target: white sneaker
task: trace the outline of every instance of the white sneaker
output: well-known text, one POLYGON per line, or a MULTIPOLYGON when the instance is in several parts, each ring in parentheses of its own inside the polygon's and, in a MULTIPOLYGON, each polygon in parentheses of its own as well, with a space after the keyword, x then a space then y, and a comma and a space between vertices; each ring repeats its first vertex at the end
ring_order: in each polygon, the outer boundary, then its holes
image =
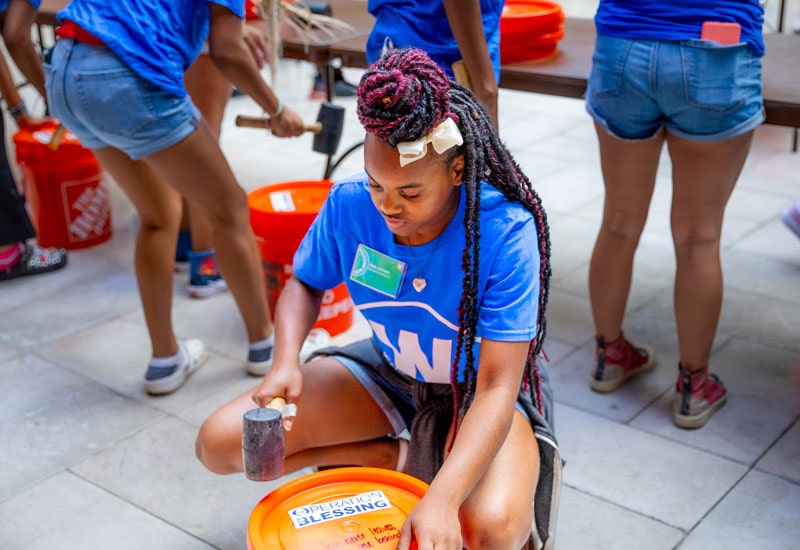
POLYGON ((323 329, 315 328, 310 331, 309 334, 305 340, 300 352, 299 359, 301 364, 305 363, 311 354, 316 351, 330 345, 331 338, 329 333, 323 329))
POLYGON ((145 378, 145 389, 149 395, 162 395, 172 393, 183 385, 186 381, 205 361, 208 355, 203 342, 198 339, 190 339, 177 342, 182 354, 182 363, 171 367, 155 367, 149 366, 145 378))

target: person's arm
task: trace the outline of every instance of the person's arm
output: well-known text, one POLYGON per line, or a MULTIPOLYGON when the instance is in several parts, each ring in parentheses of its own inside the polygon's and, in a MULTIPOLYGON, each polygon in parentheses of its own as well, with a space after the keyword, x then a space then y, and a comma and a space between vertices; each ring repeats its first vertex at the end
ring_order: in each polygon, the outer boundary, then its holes
POLYGON ((8 109, 17 123, 21 127, 27 125, 31 122, 31 119, 24 102, 21 97, 11 74, 4 55, 0 55, 0 91, 8 109))
POLYGON ((28 0, 10 0, 3 24, 2 35, 8 51, 20 71, 46 102, 46 93, 44 83, 44 75, 41 58, 31 38, 31 29, 36 20, 37 10, 28 0))
POLYGON ((505 441, 510 430, 530 342, 511 343, 482 339, 475 396, 459 428, 450 453, 432 482, 426 494, 409 516, 404 526, 399 548, 410 540, 409 535, 413 532, 420 548, 429 548, 431 543, 444 544, 443 548, 460 546, 460 524, 458 520, 459 508, 470 494, 505 441))
POLYGON ((270 128, 274 135, 284 137, 301 135, 304 130, 304 123, 298 114, 283 104, 273 91, 262 78, 257 65, 243 37, 243 23, 235 14, 226 8, 214 3, 209 3, 210 14, 209 53, 215 65, 230 82, 253 99, 270 117, 270 128))
POLYGON ((471 80, 472 89, 476 96, 487 109, 492 119, 494 127, 498 129, 498 87, 488 50, 482 22, 479 0, 443 0, 445 11, 452 31, 471 80))
MULTIPOLYGON (((319 315, 324 292, 311 288, 293 276, 286 282, 277 303, 274 320, 275 332, 274 354, 272 367, 254 394, 253 399, 261 407, 266 406, 273 397, 284 397, 287 403, 296 403, 302 390, 302 376, 300 372, 299 354, 303 343, 319 315)), ((291 429, 291 419, 286 424, 287 429, 291 429)))

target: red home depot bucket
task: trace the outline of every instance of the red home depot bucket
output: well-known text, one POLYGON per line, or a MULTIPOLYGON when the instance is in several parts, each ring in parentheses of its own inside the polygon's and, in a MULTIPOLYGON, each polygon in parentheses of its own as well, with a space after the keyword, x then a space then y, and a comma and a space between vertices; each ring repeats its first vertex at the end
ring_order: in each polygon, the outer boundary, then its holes
MULTIPOLYGON (((292 273, 292 259, 301 241, 322 206, 333 183, 327 180, 311 181, 293 181, 265 186, 248 194, 251 222, 258 245, 266 280, 268 305, 272 314, 281 291, 292 273)), ((353 303, 343 282, 334 289, 326 290, 319 317, 314 327, 324 329, 332 336, 347 330, 353 323, 353 303)))
POLYGON ((37 232, 38 243, 45 247, 55 246, 70 249, 80 249, 96 245, 106 241, 112 236, 110 199, 108 190, 103 178, 103 171, 91 151, 83 147, 74 135, 67 131, 55 151, 48 147, 58 127, 58 122, 48 122, 34 127, 21 129, 13 136, 17 162, 20 168, 26 197, 37 232))
POLYGON ((428 487, 425 483, 407 474, 384 469, 361 467, 349 467, 321 471, 292 480, 274 490, 258 503, 251 514, 248 525, 247 550, 305 550, 315 548, 371 548, 396 549, 400 530, 409 513, 424 495, 428 487))

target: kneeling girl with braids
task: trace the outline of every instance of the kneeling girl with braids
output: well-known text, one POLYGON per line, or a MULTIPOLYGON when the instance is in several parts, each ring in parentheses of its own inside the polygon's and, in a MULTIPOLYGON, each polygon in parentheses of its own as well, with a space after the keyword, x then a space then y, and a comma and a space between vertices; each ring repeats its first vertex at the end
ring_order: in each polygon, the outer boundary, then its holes
MULTIPOLYGON (((489 118, 470 91, 453 82, 420 50, 402 49, 390 51, 367 70, 358 87, 358 116, 367 133, 364 148, 366 173, 336 184, 294 257, 294 275, 282 292, 275 314, 276 338, 274 364, 260 385, 218 409, 202 426, 197 439, 197 454, 206 467, 217 473, 242 472, 242 415, 256 403, 263 407, 276 395, 298 407, 285 436, 287 473, 307 466, 362 465, 404 470, 430 483, 430 488, 404 524, 398 548, 407 549, 413 538, 421 549, 531 548, 534 500, 542 495, 541 472, 552 472, 554 440, 551 425, 552 399, 545 372, 537 364, 544 337, 550 266, 548 226, 539 197, 495 133, 489 118), (300 347, 319 313, 324 290, 343 282, 373 331, 370 338, 347 346, 321 350, 304 365, 297 364, 300 347)), ((548 526, 537 517, 538 540, 549 539, 548 526)))

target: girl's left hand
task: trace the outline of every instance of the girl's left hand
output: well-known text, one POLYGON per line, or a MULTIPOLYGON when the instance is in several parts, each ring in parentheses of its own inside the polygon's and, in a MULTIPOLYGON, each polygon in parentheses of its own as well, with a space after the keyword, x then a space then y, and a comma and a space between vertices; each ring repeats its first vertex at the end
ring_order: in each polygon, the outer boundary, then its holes
POLYGON ((408 550, 412 547, 412 538, 416 543, 416 547, 420 550, 462 550, 463 546, 460 522, 458 516, 458 508, 449 499, 439 498, 437 494, 429 491, 411 512, 403 525, 397 548, 399 550, 408 550))

